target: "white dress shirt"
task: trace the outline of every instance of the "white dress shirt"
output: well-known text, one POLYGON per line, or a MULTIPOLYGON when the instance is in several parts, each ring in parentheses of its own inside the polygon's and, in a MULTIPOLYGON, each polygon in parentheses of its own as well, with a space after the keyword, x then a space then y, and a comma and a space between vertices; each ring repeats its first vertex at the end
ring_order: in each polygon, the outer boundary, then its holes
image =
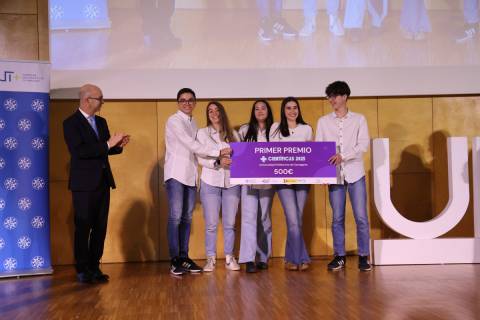
POLYGON ((220 148, 211 148, 202 144, 195 140, 198 129, 194 119, 181 111, 178 111, 168 118, 165 129, 165 139, 166 149, 164 169, 164 181, 173 178, 185 185, 192 186, 196 186, 198 177, 197 165, 197 161, 195 154, 207 157, 213 157, 217 158, 219 156, 220 148))
MULTIPOLYGON (((93 118, 95 122, 95 114, 90 116, 90 115, 86 113, 80 108, 77 109, 80 111, 80 112, 86 119, 90 123, 89 119, 92 118, 93 118)), ((108 149, 110 149, 110 145, 109 145, 108 141, 106 142, 108 149)), ((98 137, 98 132, 97 135, 98 137)))
MULTIPOLYGON (((198 162, 202 167, 201 180, 209 185, 217 187, 228 188, 235 186, 235 185, 230 184, 230 170, 215 165, 216 159, 197 155, 198 162)), ((228 142, 221 141, 219 133, 214 128, 209 126, 198 130, 197 137, 197 141, 210 150, 218 150, 229 147, 228 142)), ((236 131, 232 131, 236 141, 240 141, 239 135, 236 131)))
MULTIPOLYGON (((260 127, 257 133, 257 142, 267 142, 266 133, 266 129, 260 129, 260 127)), ((241 141, 245 141, 245 137, 247 133, 249 126, 250 125, 246 124, 241 126, 239 130, 239 134, 241 141)), ((264 190, 272 188, 272 185, 268 184, 256 184, 252 185, 248 185, 254 189, 260 189, 264 190)))
POLYGON ((337 153, 341 154, 342 160, 341 164, 337 168, 337 174, 338 184, 343 184, 345 179, 348 183, 353 183, 365 176, 365 172, 363 160, 363 153, 368 150, 370 140, 369 136, 367 123, 365 117, 360 114, 349 111, 344 117, 340 118, 333 112, 318 119, 316 134, 316 141, 332 141, 336 143, 337 153))
POLYGON ((313 129, 309 125, 303 124, 297 124, 297 128, 289 128, 290 135, 286 137, 282 135, 279 129, 279 123, 276 122, 272 124, 270 131, 270 141, 275 142, 285 142, 308 141, 312 141, 313 137, 313 129))
MULTIPOLYGON (((249 125, 247 124, 245 124, 240 127, 238 132, 240 137, 241 141, 245 141, 245 137, 248 131, 249 125)), ((264 129, 259 129, 257 133, 257 142, 267 142, 266 135, 266 130, 264 129)))

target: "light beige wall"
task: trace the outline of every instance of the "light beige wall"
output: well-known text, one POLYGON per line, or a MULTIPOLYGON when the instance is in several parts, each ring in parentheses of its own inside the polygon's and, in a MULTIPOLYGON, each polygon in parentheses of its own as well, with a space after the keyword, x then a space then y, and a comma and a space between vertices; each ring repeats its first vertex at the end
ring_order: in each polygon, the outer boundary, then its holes
MULTIPOLYGON (((460 96, 456 97, 403 97, 350 99, 349 104, 351 110, 363 113, 367 119, 371 137, 388 137, 391 145, 392 198, 395 205, 405 216, 418 221, 430 219, 440 212, 448 201, 446 142, 448 136, 474 136, 480 133, 480 96, 460 96)), ((118 188, 112 192, 112 198, 104 262, 164 260, 168 258, 166 235, 167 201, 163 184, 164 128, 167 117, 177 110, 174 101, 108 101, 100 114, 108 119, 111 131, 126 131, 132 135, 132 141, 122 155, 112 157, 111 161, 118 188)), ((52 258, 54 264, 69 264, 73 262, 73 213, 70 194, 67 189, 68 155, 63 139, 61 122, 77 108, 77 101, 52 101, 50 108, 50 187, 52 258)), ((0 59, 48 59, 47 0, 0 1, 0 59)), ((331 215, 326 187, 314 186, 311 190, 305 212, 304 233, 310 253, 315 256, 332 254, 332 241, 330 231, 331 215)), ((365 154, 372 239, 399 237, 383 225, 377 216, 372 199, 370 156, 365 154)), ((275 256, 282 256, 286 234, 285 221, 279 200, 275 197, 272 213, 273 225, 273 251, 275 256)), ((191 240, 191 257, 204 258, 204 227, 201 206, 197 201, 194 217, 191 240)), ((322 99, 300 100, 305 120, 314 127, 319 116, 331 112, 328 103, 322 99)), ((247 121, 253 100, 223 101, 233 125, 238 126, 247 121)), ((465 218, 446 236, 473 236, 473 215, 471 204, 465 218)), ((356 249, 355 226, 348 204, 346 226, 347 251, 352 252, 356 249)), ((205 101, 200 101, 194 114, 200 126, 205 126, 205 101)), ((271 100, 274 112, 278 119, 280 100, 271 100)), ((223 248, 220 228, 217 251, 221 257, 223 248)), ((237 220, 237 235, 241 228, 237 220)))

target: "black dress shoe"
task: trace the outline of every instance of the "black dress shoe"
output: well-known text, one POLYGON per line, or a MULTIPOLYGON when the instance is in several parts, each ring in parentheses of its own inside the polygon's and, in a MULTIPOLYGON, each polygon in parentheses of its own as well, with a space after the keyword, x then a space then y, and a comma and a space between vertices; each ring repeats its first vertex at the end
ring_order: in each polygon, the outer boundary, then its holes
POLYGON ((256 269, 264 270, 268 269, 268 264, 265 262, 258 262, 256 266, 258 268, 256 269))
POLYGON ((247 262, 246 265, 246 272, 249 273, 253 273, 257 272, 257 268, 254 262, 247 262))
POLYGON ((77 273, 77 280, 78 282, 83 283, 91 284, 95 282, 93 278, 91 273, 87 271, 83 272, 81 272, 77 273))
POLYGON ((104 283, 109 281, 109 277, 108 275, 103 273, 100 269, 93 271, 92 276, 93 280, 100 283, 104 283))

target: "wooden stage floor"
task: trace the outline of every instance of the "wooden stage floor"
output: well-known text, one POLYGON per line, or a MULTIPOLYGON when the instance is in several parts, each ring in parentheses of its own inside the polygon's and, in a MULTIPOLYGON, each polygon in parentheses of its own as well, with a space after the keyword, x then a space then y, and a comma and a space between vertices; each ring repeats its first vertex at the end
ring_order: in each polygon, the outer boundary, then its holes
POLYGON ((168 263, 141 263, 107 264, 102 266, 103 271, 111 276, 109 284, 86 285, 76 283, 73 266, 56 266, 54 275, 0 280, 0 319, 318 319, 463 319, 480 319, 480 265, 468 265, 390 266, 376 267, 371 273, 360 273, 356 266, 357 259, 352 257, 347 260, 347 269, 339 272, 326 272, 327 259, 315 259, 310 270, 303 272, 284 271, 282 259, 273 259, 268 270, 253 274, 246 274, 243 270, 239 272, 227 271, 220 259, 215 272, 208 274, 192 275, 176 278, 168 274, 168 263))

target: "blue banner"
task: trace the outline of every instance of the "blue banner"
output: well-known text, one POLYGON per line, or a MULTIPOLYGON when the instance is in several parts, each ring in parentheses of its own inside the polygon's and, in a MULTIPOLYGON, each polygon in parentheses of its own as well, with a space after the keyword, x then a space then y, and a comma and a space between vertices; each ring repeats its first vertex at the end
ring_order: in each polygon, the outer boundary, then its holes
POLYGON ((0 61, 0 277, 47 273, 51 273, 49 214, 48 161, 48 116, 49 94, 42 82, 48 82, 48 65, 39 63, 7 62, 0 61), (20 91, 10 90, 16 88, 20 91), (21 90, 33 90, 32 92, 21 90), (37 90, 46 92, 34 92, 37 90))

